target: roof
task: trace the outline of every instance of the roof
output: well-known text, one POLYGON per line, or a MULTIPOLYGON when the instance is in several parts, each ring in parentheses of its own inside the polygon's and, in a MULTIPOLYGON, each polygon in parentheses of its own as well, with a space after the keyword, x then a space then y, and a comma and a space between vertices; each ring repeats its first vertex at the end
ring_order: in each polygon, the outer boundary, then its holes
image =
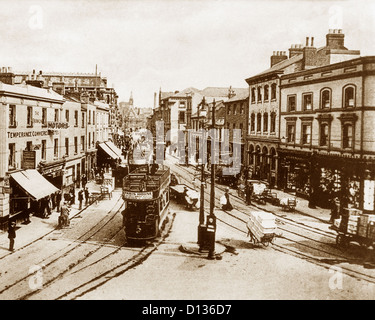
POLYGON ((47 89, 39 88, 34 86, 22 84, 13 85, 5 84, 1 82, 0 83, 0 91, 5 91, 6 93, 10 93, 28 96, 31 96, 37 98, 41 98, 51 100, 57 100, 62 103, 64 102, 64 98, 60 95, 51 89, 47 89))
POLYGON ((276 64, 260 73, 256 75, 246 79, 246 81, 250 81, 251 80, 274 72, 276 73, 277 72, 282 73, 282 70, 289 66, 302 60, 303 58, 303 54, 299 54, 287 59, 282 61, 276 64))
POLYGON ((229 102, 236 101, 245 100, 249 98, 249 89, 248 89, 241 91, 237 93, 235 93, 237 94, 226 101, 227 103, 229 102))

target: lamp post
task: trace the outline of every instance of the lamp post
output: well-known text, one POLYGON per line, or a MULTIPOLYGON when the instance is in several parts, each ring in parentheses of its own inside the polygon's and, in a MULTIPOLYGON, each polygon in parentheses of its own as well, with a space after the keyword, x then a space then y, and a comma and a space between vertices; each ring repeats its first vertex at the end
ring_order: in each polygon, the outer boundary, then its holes
POLYGON ((211 150, 214 150, 211 154, 211 179, 210 202, 210 212, 207 218, 207 244, 209 252, 207 257, 210 259, 215 259, 215 244, 216 222, 216 218, 214 213, 215 203, 215 168, 216 156, 215 158, 216 150, 216 139, 215 122, 215 118, 216 104, 214 99, 212 109, 212 133, 213 137, 211 137, 211 150))
POLYGON ((205 226, 204 222, 205 218, 204 211, 204 172, 203 153, 204 149, 203 148, 203 143, 205 143, 205 138, 203 125, 203 121, 201 122, 200 116, 204 106, 205 104, 205 100, 204 96, 200 105, 200 109, 198 104, 198 123, 202 123, 202 137, 201 142, 202 140, 202 145, 200 145, 200 148, 202 148, 202 152, 201 157, 202 155, 201 164, 201 176, 200 197, 200 210, 199 217, 198 234, 198 238, 199 250, 202 250, 204 245, 204 238, 205 226))

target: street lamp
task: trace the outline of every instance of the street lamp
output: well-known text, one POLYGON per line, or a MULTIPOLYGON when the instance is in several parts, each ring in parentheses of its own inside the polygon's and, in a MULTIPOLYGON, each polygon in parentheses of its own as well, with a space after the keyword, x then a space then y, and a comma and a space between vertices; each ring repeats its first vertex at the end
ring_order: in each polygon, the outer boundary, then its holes
POLYGON ((202 124, 201 128, 202 136, 201 142, 203 143, 199 146, 202 148, 201 161, 201 176, 200 197, 200 210, 199 217, 198 234, 198 238, 199 250, 203 250, 204 240, 205 225, 204 222, 205 218, 204 211, 204 173, 203 152, 204 150, 203 145, 205 142, 205 138, 204 129, 203 127, 204 121, 201 121, 200 116, 205 104, 205 98, 204 96, 200 105, 198 105, 198 123, 202 124))

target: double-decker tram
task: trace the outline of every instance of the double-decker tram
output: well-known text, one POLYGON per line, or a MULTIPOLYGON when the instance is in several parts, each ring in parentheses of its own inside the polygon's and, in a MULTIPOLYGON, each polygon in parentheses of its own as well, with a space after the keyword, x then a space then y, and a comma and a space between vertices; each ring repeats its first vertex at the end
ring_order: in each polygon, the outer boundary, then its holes
POLYGON ((169 201, 170 171, 169 167, 153 169, 148 165, 143 165, 136 168, 127 175, 123 180, 123 191, 122 196, 125 203, 125 209, 123 212, 123 224, 128 244, 135 240, 151 240, 157 237, 161 227, 168 213, 169 205, 169 201))

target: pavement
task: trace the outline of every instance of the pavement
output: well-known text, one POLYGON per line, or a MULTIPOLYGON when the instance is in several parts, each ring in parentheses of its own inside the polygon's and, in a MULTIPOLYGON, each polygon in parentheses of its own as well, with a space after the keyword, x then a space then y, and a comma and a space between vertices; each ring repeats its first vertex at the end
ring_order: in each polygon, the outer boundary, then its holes
MULTIPOLYGON (((15 251, 21 248, 51 232, 57 229, 58 225, 58 218, 61 214, 54 209, 48 219, 44 219, 36 216, 30 215, 30 224, 25 224, 18 222, 16 228, 15 251)), ((3 231, 0 231, 0 258, 8 254, 9 244, 9 240, 7 237, 7 232, 3 231)), ((76 198, 75 204, 71 205, 71 210, 69 215, 69 219, 71 219, 85 211, 88 206, 84 206, 85 199, 83 202, 82 209, 79 211, 78 192, 80 189, 76 188, 76 198)), ((87 186, 90 192, 100 192, 100 185, 96 184, 95 181, 89 181, 86 186, 87 186)))

